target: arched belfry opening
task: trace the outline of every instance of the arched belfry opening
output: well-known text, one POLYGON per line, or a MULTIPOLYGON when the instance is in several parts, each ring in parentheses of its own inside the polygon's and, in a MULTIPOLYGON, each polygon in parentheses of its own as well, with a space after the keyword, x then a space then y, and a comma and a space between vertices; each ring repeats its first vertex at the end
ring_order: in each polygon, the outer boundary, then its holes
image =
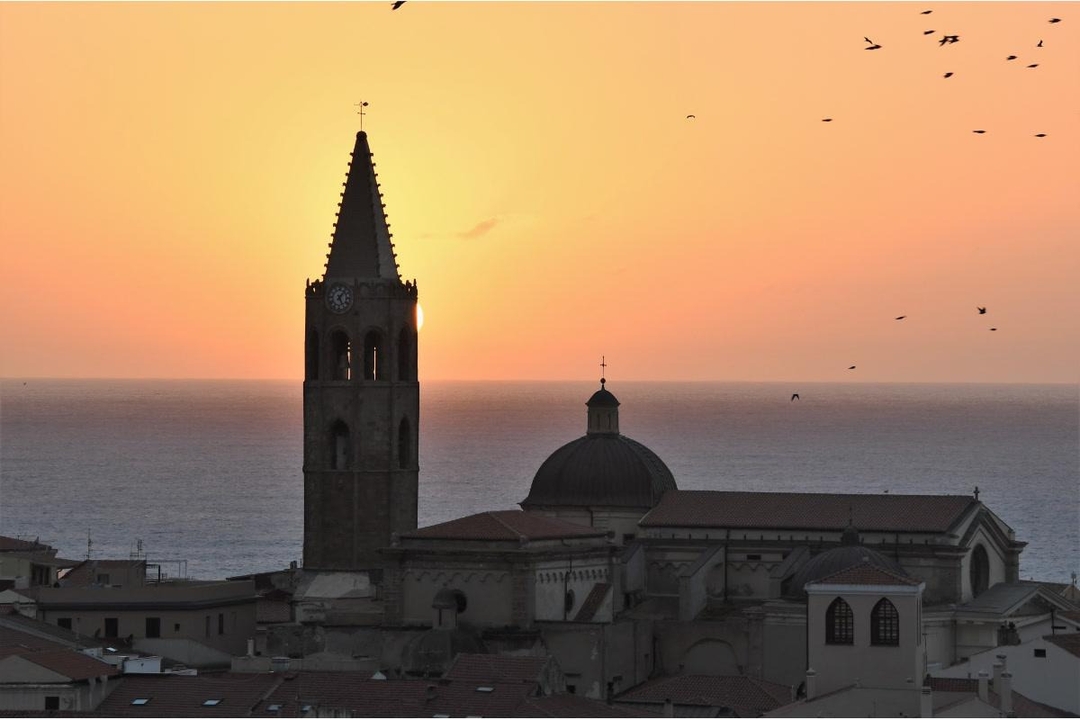
POLYGON ((319 337, 318 330, 313 327, 309 331, 306 341, 305 363, 306 365, 305 378, 309 380, 319 380, 319 337))
POLYGON ((402 418, 398 431, 398 465, 400 469, 408 469, 412 464, 413 443, 412 442, 412 431, 408 418, 402 418))
POLYGON ((351 342, 348 335, 342 330, 335 330, 331 336, 331 358, 332 376, 334 380, 351 380, 352 372, 351 368, 352 356, 351 342))
POLYGON ((364 340, 363 373, 363 380, 385 380, 383 336, 378 330, 371 330, 366 335, 364 340))
POLYGON ((989 586, 989 562, 987 552, 983 546, 980 544, 973 549, 970 562, 970 582, 973 597, 976 597, 986 591, 989 586))
POLYGON ((335 470, 343 470, 349 467, 351 455, 351 440, 348 426, 343 420, 338 420, 333 425, 331 429, 330 462, 331 468, 335 470))
POLYGON ((408 328, 402 328, 399 334, 397 352, 398 368, 397 379, 400 381, 407 381, 414 380, 412 356, 411 347, 412 347, 411 334, 408 328))

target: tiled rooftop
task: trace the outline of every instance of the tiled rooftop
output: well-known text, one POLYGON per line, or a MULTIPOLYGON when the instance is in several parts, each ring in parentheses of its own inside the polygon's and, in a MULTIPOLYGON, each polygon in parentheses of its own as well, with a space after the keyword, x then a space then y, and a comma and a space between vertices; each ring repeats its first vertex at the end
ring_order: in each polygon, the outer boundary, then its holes
POLYGON ((810 586, 822 584, 881 586, 916 586, 920 584, 920 580, 904 576, 874 565, 869 562, 864 562, 858 565, 842 570, 810 583, 810 586))
POLYGON ((84 654, 74 649, 65 648, 60 649, 16 652, 21 657, 27 661, 75 681, 85 680, 98 677, 119 675, 121 671, 114 666, 84 654))
POLYGON ((1043 639, 1056 645, 1067 652, 1077 657, 1080 657, 1080 633, 1071 633, 1067 634, 1045 635, 1043 639))
POLYGON ((644 528, 661 526, 764 529, 793 529, 815 531, 841 532, 850 522, 862 532, 921 532, 944 533, 959 521, 977 502, 971 496, 932 495, 791 493, 701 491, 677 490, 666 493, 658 506, 648 513, 640 523, 644 528))
POLYGON ((99 706, 98 711, 108 716, 121 717, 233 717, 248 716, 263 697, 281 681, 282 676, 274 674, 244 674, 224 673, 193 676, 169 675, 125 675, 118 686, 99 706), (220 699, 221 703, 211 706, 202 704, 209 699, 220 699), (139 699, 149 700, 145 704, 133 705, 139 699))
POLYGON ((642 717, 660 717, 661 713, 655 713, 642 709, 621 707, 571 694, 560 694, 540 697, 528 697, 514 710, 513 717, 537 718, 553 717, 560 718, 642 717))
POLYGON ((733 708, 741 715, 753 714, 759 715, 792 702, 791 687, 746 676, 727 676, 681 675, 652 680, 615 698, 615 702, 625 702, 661 704, 668 698, 676 705, 689 705, 733 708))
POLYGON ((518 510, 501 510, 484 512, 423 528, 402 535, 403 538, 488 541, 512 541, 552 539, 578 537, 605 537, 607 532, 555 518, 543 516, 518 510))
POLYGON ((538 683, 545 667, 552 660, 548 657, 521 657, 501 655, 468 653, 459 653, 443 676, 447 680, 481 683, 538 683))

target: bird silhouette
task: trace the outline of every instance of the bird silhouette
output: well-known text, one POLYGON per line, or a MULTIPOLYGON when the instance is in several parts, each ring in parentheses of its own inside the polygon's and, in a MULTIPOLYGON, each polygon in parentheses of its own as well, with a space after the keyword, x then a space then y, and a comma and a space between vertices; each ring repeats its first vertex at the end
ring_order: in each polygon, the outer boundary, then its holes
POLYGON ((1017 56, 1013 55, 1009 55, 1006 59, 1006 60, 1010 60, 1009 61, 1017 59, 1017 56))
POLYGON ((1048 136, 1044 133, 1039 133, 1034 136, 1038 138, 1040 138, 1048 136))
POLYGON ((926 10, 924 11, 923 11, 919 14, 927 15, 932 13, 932 10, 926 10))
POLYGON ((1044 41, 1040 40, 1037 45, 1036 47, 1040 48, 1043 47, 1043 42, 1044 41))
POLYGON ((857 368, 855 367, 857 366, 853 365, 849 367, 848 366, 848 370, 853 370, 857 368))
POLYGON ((977 305, 978 314, 986 314, 987 310, 986 307, 978 306, 977 305))
POLYGON ((939 45, 952 44, 958 42, 960 38, 958 35, 943 35, 939 41, 939 45))
POLYGON ((1053 18, 1049 20, 1049 23, 1053 24, 1056 23, 1061 22, 1061 19, 1059 18, 1053 18))
POLYGON ((924 33, 922 34, 926 35, 932 34, 936 31, 934 30, 926 30, 922 32, 924 33))
POLYGON ((1027 66, 1027 68, 1035 68, 1039 66, 1037 65, 1039 64, 1035 63, 1027 66))
POLYGON ((405 5, 406 0, 395 0, 392 5, 392 10, 396 10, 400 8, 404 3, 405 5))
POLYGON ((954 73, 950 71, 951 72, 946 72, 943 77, 946 78, 952 77, 954 73))
POLYGON ((696 119, 696 115, 690 114, 685 117, 688 119, 696 119))
POLYGON ((799 400, 800 398, 798 393, 794 393, 791 397, 791 401, 799 400))
POLYGON ((997 329, 996 327, 992 327, 988 330, 993 331, 997 331, 997 329))
POLYGON ((895 318, 895 320, 902 320, 906 318, 906 315, 902 315, 895 318))
POLYGON ((986 132, 987 131, 983 130, 979 129, 981 130, 973 130, 973 133, 978 134, 985 134, 986 132))
POLYGON ((826 118, 822 119, 822 122, 832 122, 833 119, 831 118, 826 118))
POLYGON ((876 44, 873 41, 868 38, 869 37, 864 36, 864 39, 868 45, 871 45, 876 44))
POLYGON ((881 49, 882 46, 878 44, 873 44, 863 49, 868 50, 874 50, 881 49))

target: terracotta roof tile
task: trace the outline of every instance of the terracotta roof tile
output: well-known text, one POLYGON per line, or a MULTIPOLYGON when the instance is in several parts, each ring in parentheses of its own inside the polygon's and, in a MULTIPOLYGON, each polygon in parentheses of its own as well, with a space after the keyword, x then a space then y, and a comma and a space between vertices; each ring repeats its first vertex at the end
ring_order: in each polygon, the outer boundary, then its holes
POLYGON ((35 635, 0 625, 0 650, 11 649, 15 652, 42 650, 56 650, 67 649, 70 647, 62 643, 44 639, 35 635))
POLYGON ((792 701, 791 687, 746 676, 725 676, 683 675, 656 679, 649 681, 618 696, 615 702, 630 702, 660 704, 670 698, 674 704, 733 708, 743 715, 750 713, 758 715, 788 704, 792 701))
POLYGON ((574 622, 588 622, 592 620, 596 612, 600 607, 606 597, 611 586, 609 582, 596 582, 584 601, 574 619, 574 622))
POLYGON ((648 513, 639 524, 645 527, 671 526, 686 527, 715 527, 761 529, 775 528, 838 532, 846 528, 850 520, 861 532, 946 532, 977 502, 969 496, 931 495, 794 493, 703 491, 677 490, 666 493, 658 506, 648 513))
POLYGON ((517 510, 503 510, 483 512, 420 529, 402 535, 403 538, 494 541, 519 541, 523 539, 539 540, 572 537, 605 537, 607 532, 558 519, 517 510))
POLYGON ((120 717, 231 717, 248 716, 264 696, 283 680, 283 676, 278 674, 251 674, 224 673, 193 676, 171 675, 127 675, 101 704, 97 710, 107 716, 120 717), (202 705, 206 700, 221 699, 220 703, 212 706, 202 705), (149 699, 144 705, 132 705, 136 699, 149 699))
POLYGON ((443 676, 447 680, 482 683, 538 683, 547 664, 551 661, 549 657, 522 657, 502 655, 467 653, 459 653, 443 676))
POLYGON ((1068 633, 1070 634, 1043 635, 1043 639, 1056 645, 1067 652, 1077 657, 1080 657, 1080 633, 1068 633))
MULTIPOLYGON (((1076 715, 1033 700, 1013 689, 1013 704, 1014 714, 1018 717, 1076 717, 1076 715)), ((974 678, 931 677, 931 688, 934 692, 967 693, 977 696, 978 688, 978 680, 974 678)), ((996 708, 1000 708, 1000 697, 994 689, 992 680, 989 684, 988 700, 990 705, 996 708)))
POLYGON ((910 586, 916 586, 920 584, 920 580, 902 575, 874 565, 869 562, 864 562, 860 564, 837 572, 809 583, 810 586, 822 584, 850 585, 891 586, 899 585, 910 586))
POLYGON ((121 671, 116 667, 72 649, 65 648, 61 649, 30 651, 25 651, 16 653, 24 659, 37 665, 76 681, 105 676, 113 676, 120 675, 121 671))
POLYGON ((635 708, 621 707, 571 694, 559 694, 542 697, 528 697, 518 706, 513 714, 514 717, 540 718, 544 717, 565 718, 615 717, 659 717, 661 713, 655 713, 635 708))
POLYGON ((47 551, 52 549, 48 545, 35 541, 21 539, 4 536, 0 536, 0 552, 10 552, 14 551, 29 552, 47 551))

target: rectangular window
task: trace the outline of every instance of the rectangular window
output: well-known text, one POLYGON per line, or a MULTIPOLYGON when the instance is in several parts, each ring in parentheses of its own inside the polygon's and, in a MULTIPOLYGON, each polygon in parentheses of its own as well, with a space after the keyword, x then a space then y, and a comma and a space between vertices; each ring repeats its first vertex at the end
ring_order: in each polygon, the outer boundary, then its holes
POLYGON ((110 638, 119 638, 119 633, 118 618, 107 618, 104 619, 104 625, 103 632, 105 637, 110 638))
POLYGON ((103 585, 110 585, 110 574, 96 574, 96 584, 103 585))
POLYGON ((68 630, 72 629, 72 618, 57 618, 57 626, 68 630))
POLYGON ((145 617, 145 638, 161 638, 161 619, 158 617, 145 617))
POLYGON ((60 710, 60 700, 59 696, 46 696, 44 699, 44 710, 60 710))
POLYGON ((223 613, 218 613, 218 634, 220 635, 224 634, 225 630, 225 617, 223 613))
POLYGON ((174 623, 174 632, 179 633, 181 628, 181 627, 180 623, 174 623))
POLYGON ((211 619, 208 614, 205 618, 205 636, 210 638, 211 634, 211 619))
POLYGON ((758 554, 747 554, 745 557, 746 560, 749 561, 761 560, 762 555, 758 554))
POLYGON ((576 694, 576 686, 571 684, 567 684, 566 689, 568 694, 576 694))
POLYGON ((1046 648, 1034 648, 1034 657, 1039 658, 1046 658, 1046 648))

